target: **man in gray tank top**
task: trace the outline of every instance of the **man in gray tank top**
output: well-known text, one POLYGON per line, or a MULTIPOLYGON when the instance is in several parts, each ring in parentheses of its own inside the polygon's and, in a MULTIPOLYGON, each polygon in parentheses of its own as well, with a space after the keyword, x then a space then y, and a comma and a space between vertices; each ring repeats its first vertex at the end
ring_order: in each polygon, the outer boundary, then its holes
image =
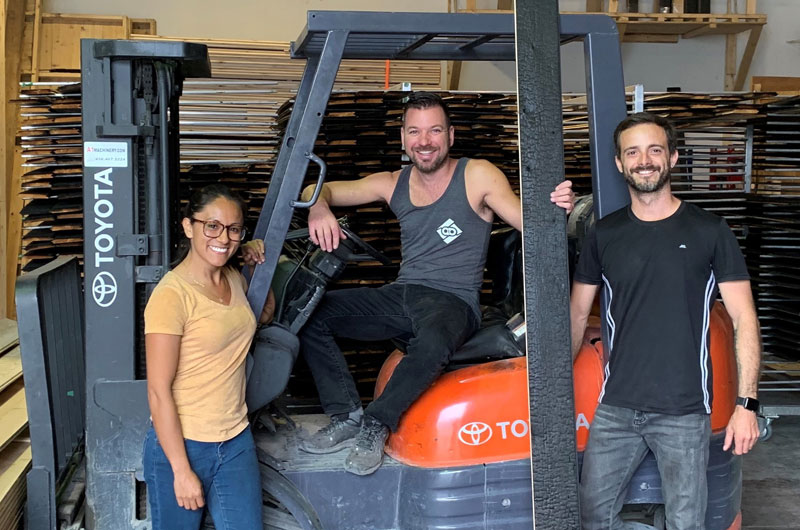
MULTIPOLYGON (((352 206, 381 201, 387 203, 400 221, 402 258, 398 281, 378 288, 357 288, 328 292, 301 333, 302 350, 316 383, 325 413, 332 417, 330 423, 300 445, 304 451, 321 454, 352 447, 345 461, 345 470, 364 476, 379 468, 389 430, 396 430, 402 414, 440 375, 454 351, 478 329, 480 321, 478 298, 494 214, 515 228, 521 229, 521 204, 504 174, 489 161, 448 157, 455 136, 446 105, 438 95, 418 92, 410 96, 404 111, 401 139, 412 164, 401 170, 373 174, 358 180, 326 183, 309 214, 310 239, 328 252, 336 248, 344 236, 330 206, 352 206), (335 340, 336 336, 367 341, 382 340, 411 335, 405 357, 398 365, 380 397, 363 410, 354 380, 335 340)), ((551 194, 551 201, 569 212, 575 203, 570 181, 564 181, 551 194)), ((303 200, 310 199, 314 186, 304 189, 303 200)))

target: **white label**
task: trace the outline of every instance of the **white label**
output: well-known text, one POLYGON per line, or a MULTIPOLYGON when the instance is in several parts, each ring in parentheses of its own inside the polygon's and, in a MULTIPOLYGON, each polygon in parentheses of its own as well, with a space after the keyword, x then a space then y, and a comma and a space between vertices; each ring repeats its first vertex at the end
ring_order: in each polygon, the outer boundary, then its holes
POLYGON ((84 142, 84 163, 85 167, 128 167, 128 146, 126 142, 84 142))

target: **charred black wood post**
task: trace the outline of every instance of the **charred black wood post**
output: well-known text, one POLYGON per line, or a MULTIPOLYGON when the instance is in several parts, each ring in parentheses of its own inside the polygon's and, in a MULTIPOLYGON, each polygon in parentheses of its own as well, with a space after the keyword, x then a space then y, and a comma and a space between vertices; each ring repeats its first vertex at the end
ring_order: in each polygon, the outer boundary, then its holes
POLYGON ((519 151, 523 224, 523 253, 525 277, 525 302, 526 312, 534 525, 537 530, 580 529, 569 316, 569 279, 565 212, 548 200, 550 193, 564 178, 560 69, 560 38, 558 0, 541 1, 517 1, 515 15, 519 128, 519 151))

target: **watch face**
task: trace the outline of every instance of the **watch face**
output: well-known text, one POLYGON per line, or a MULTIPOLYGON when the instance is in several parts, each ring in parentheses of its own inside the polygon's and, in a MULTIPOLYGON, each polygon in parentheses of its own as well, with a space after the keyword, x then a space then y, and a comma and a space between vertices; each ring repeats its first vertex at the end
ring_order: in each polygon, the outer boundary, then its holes
POLYGON ((737 397, 736 404, 742 406, 746 409, 755 412, 759 411, 759 401, 753 398, 749 398, 737 397))

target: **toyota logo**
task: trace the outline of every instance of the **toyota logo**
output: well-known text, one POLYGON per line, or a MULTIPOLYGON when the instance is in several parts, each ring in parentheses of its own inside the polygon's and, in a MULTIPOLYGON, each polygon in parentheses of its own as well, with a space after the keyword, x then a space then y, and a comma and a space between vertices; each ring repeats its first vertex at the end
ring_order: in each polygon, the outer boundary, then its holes
POLYGON ((104 271, 97 274, 92 283, 92 292, 93 298, 97 305, 101 307, 109 307, 115 300, 117 293, 117 282, 112 274, 104 271))
POLYGON ((467 445, 476 446, 484 444, 490 440, 492 436, 492 430, 489 425, 481 422, 472 422, 462 426, 459 431, 458 436, 461 442, 467 445))

